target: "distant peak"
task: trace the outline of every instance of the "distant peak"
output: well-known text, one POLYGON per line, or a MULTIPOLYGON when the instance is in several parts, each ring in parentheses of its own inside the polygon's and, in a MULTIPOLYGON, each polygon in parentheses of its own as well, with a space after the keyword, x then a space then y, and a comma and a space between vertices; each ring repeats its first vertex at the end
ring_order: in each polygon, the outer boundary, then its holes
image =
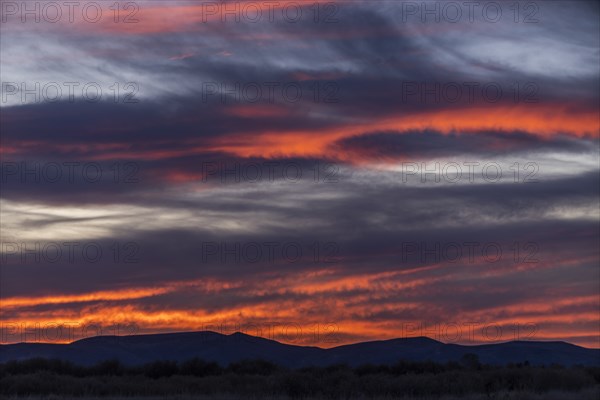
POLYGON ((251 336, 246 334, 245 334, 242 332, 237 331, 233 333, 227 336, 251 336))
POLYGON ((411 343, 417 344, 444 344, 444 343, 426 336, 418 336, 414 337, 407 337, 391 339, 388 341, 395 341, 411 343))

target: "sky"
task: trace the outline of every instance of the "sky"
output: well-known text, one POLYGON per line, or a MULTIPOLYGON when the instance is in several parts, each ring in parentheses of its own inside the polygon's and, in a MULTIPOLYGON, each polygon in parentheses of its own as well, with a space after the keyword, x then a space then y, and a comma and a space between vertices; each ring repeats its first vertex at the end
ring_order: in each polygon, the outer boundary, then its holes
POLYGON ((560 340, 588 347, 600 347, 600 282, 599 131, 600 35, 598 3, 585 1, 461 2, 345 1, 176 1, 18 2, 0 1, 1 161, 0 342, 66 342, 100 334, 132 334, 208 330, 229 334, 238 331, 287 343, 326 347, 371 340, 426 336, 448 343, 477 344, 521 340, 560 340))

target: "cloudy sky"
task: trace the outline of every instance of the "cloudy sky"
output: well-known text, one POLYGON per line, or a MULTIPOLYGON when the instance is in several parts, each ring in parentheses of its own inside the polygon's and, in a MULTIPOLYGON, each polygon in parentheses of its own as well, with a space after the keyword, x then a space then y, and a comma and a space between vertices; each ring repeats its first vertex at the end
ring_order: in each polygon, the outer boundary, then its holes
POLYGON ((1 0, 1 224, 0 315, 3 343, 37 340, 63 342, 95 334, 171 332, 208 329, 230 334, 238 330, 286 342, 328 347, 360 341, 415 336, 468 344, 513 340, 562 340, 589 347, 599 347, 599 129, 599 10, 596 2, 572 1, 497 2, 291 1, 206 2, 200 1, 15 2, 1 0))

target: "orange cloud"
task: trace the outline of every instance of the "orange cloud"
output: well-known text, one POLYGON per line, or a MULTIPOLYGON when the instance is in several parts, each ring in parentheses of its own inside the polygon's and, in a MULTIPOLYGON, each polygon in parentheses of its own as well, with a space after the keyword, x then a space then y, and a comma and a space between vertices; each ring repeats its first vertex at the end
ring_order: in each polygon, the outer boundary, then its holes
POLYGON ((432 129, 445 133, 456 132, 473 133, 486 130, 507 131, 523 131, 545 137, 550 137, 556 134, 568 134, 580 137, 599 137, 600 122, 595 111, 573 113, 566 107, 542 105, 528 105, 527 107, 511 106, 501 106, 425 112, 402 116, 395 116, 377 121, 358 122, 319 131, 266 131, 252 136, 241 134, 215 138, 209 146, 211 150, 229 152, 242 157, 328 157, 351 162, 355 160, 331 147, 336 141, 369 132, 378 131, 401 131, 432 129))
MULTIPOLYGON (((328 347, 360 341, 427 335, 439 340, 471 344, 519 339, 548 340, 568 337, 573 343, 599 348, 598 337, 591 332, 599 320, 597 313, 598 299, 594 296, 571 296, 567 294, 474 310, 456 310, 449 314, 442 304, 429 302, 422 294, 438 292, 452 276, 421 278, 422 269, 357 274, 345 277, 343 269, 329 268, 306 274, 299 273, 276 276, 258 282, 213 280, 174 282, 160 286, 89 293, 85 294, 2 299, 2 313, 12 312, 10 318, 3 317, 4 342, 20 341, 22 327, 29 332, 66 323, 77 326, 81 335, 88 330, 95 334, 97 329, 91 327, 136 326, 136 333, 143 333, 224 329, 222 333, 232 333, 237 330, 293 344, 306 344, 328 347), (232 290, 252 301, 215 308, 203 306, 185 309, 139 301, 166 294, 189 293, 211 294, 211 298, 229 294, 232 290), (57 305, 37 311, 34 306, 57 305)), ((51 341, 66 342, 82 338, 53 337, 51 341)))

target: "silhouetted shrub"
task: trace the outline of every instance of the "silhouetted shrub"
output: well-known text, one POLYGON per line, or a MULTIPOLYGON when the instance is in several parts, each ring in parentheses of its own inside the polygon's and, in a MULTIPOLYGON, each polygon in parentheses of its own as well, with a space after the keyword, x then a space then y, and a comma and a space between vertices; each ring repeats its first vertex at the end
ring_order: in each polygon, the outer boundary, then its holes
POLYGON ((77 366, 67 361, 37 359, 0 363, 0 396, 103 396, 108 398, 119 396, 156 396, 233 394, 248 397, 270 397, 287 396, 294 399, 318 398, 331 399, 371 398, 380 396, 385 398, 454 396, 467 397, 477 394, 492 398, 505 392, 546 394, 554 390, 575 395, 583 390, 597 390, 600 386, 600 368, 579 366, 570 368, 558 366, 545 367, 529 366, 524 363, 501 366, 482 365, 474 358, 451 363, 417 362, 401 361, 391 366, 379 365, 364 365, 354 368, 347 365, 334 365, 326 367, 309 367, 292 370, 261 360, 250 360, 233 363, 224 368, 215 363, 195 358, 179 364, 172 361, 159 361, 140 366, 127 366, 116 360, 109 360, 90 367, 77 366))
POLYGON ((110 360, 103 361, 94 366, 89 369, 89 371, 92 375, 107 376, 121 376, 125 371, 124 367, 119 360, 114 359, 110 360))
POLYGON ((280 367, 270 362, 262 360, 246 360, 230 364, 227 370, 236 374, 269 375, 280 370, 280 367))
POLYGON ((178 373, 179 370, 176 362, 172 361, 161 361, 163 360, 147 364, 143 367, 144 375, 151 378, 156 379, 165 377, 169 377, 178 373))
POLYGON ((200 377, 212 375, 218 375, 223 372, 222 368, 215 362, 206 362, 198 358, 193 358, 193 359, 183 362, 180 367, 180 373, 183 375, 190 375, 200 377))
POLYGON ((462 365, 469 369, 478 369, 482 366, 481 365, 479 361, 479 357, 475 354, 471 353, 467 353, 462 356, 460 361, 462 365))

